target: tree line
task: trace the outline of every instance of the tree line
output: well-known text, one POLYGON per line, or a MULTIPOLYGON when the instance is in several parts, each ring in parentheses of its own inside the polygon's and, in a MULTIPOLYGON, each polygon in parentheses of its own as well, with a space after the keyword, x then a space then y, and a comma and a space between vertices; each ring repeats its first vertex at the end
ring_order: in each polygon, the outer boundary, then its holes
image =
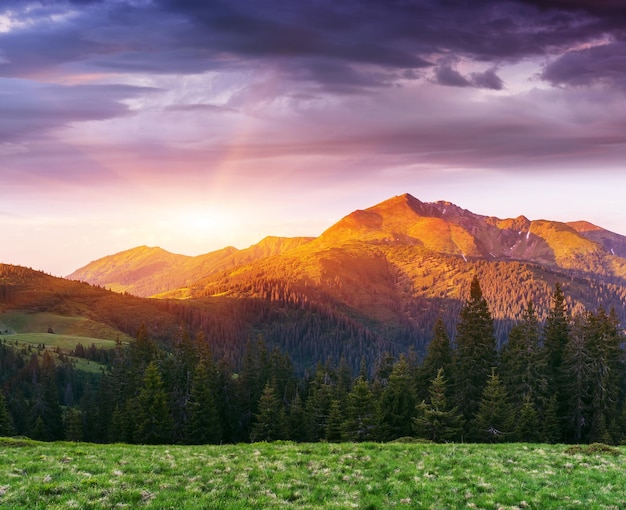
POLYGON ((114 351, 102 358, 108 365, 99 375, 76 370, 67 358, 55 356, 42 346, 35 349, 15 346, 5 340, 0 345, 0 435, 25 435, 36 439, 153 444, 168 443, 199 444, 229 442, 286 440, 301 441, 389 441, 408 436, 434 441, 500 442, 504 441, 621 443, 626 440, 626 362, 623 336, 615 311, 595 310, 569 315, 562 287, 556 284, 544 322, 530 300, 500 349, 495 337, 494 320, 477 278, 473 278, 469 297, 460 312, 452 340, 443 317, 436 321, 427 351, 421 359, 413 349, 399 355, 383 354, 372 367, 364 357, 357 373, 346 360, 321 362, 298 376, 289 355, 276 348, 269 349, 262 337, 248 341, 237 366, 227 357, 216 357, 202 336, 191 337, 183 328, 167 350, 152 340, 144 327, 129 345, 118 343, 114 351))

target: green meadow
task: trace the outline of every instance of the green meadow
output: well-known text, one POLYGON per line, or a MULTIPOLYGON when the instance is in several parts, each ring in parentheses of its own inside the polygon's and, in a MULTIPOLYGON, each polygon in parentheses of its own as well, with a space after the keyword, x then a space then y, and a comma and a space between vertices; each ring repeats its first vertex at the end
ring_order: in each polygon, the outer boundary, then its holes
POLYGON ((626 447, 614 448, 597 445, 574 447, 562 445, 504 444, 343 443, 331 444, 261 443, 213 446, 160 446, 98 445, 78 443, 42 443, 19 439, 0 439, 0 507, 34 509, 98 508, 221 509, 279 508, 441 509, 460 508, 505 509, 618 509, 626 507, 626 447))
MULTIPOLYGON (((115 340, 119 338, 122 342, 127 342, 131 339, 114 328, 103 323, 80 316, 67 316, 46 312, 31 313, 19 311, 8 311, 0 314, 0 336, 4 337, 4 331, 8 329, 13 333, 26 334, 47 334, 50 327, 56 335, 87 338, 88 344, 83 343, 86 347, 93 342, 99 347, 107 347, 103 344, 99 345, 98 340, 114 347, 115 340)), ((16 335, 7 335, 8 339, 16 335)), ((77 342, 69 347, 74 348, 77 342)))

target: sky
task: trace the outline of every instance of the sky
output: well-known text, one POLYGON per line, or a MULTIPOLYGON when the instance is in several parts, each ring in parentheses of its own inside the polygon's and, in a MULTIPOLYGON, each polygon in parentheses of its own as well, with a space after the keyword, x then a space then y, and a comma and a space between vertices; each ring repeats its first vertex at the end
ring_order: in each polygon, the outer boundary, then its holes
POLYGON ((63 276, 97 258, 141 245, 159 246, 176 253, 196 255, 231 245, 242 249, 268 236, 316 236, 351 211, 369 207, 395 195, 409 193, 423 201, 447 200, 478 214, 564 221, 585 220, 626 235, 626 2, 619 0, 208 0, 2 0, 0 7, 0 262, 18 264, 63 276))

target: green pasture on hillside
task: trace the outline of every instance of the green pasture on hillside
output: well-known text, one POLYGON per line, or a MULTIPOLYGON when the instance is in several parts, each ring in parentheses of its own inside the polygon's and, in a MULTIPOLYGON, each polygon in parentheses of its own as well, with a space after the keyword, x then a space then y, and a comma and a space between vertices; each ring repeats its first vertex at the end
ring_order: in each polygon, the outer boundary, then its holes
POLYGON ((57 509, 77 508, 234 509, 267 508, 451 509, 460 508, 501 509, 618 509, 626 507, 626 448, 575 447, 529 444, 446 444, 369 443, 315 444, 270 443, 212 446, 155 446, 99 445, 75 443, 41 443, 17 439, 0 439, 0 508, 57 509))
POLYGON ((103 323, 80 316, 65 316, 47 312, 32 313, 20 311, 9 311, 0 314, 0 336, 6 328, 20 334, 31 333, 47 333, 51 327, 55 334, 76 336, 94 339, 107 340, 113 342, 118 338, 124 343, 131 339, 114 328, 103 323))
POLYGON ((15 342, 36 345, 43 345, 47 348, 51 349, 58 348, 63 351, 67 352, 75 349, 76 345, 80 343, 86 348, 93 344, 99 348, 111 349, 115 348, 115 342, 110 340, 105 340, 94 338, 69 335, 65 335, 44 333, 22 333, 24 334, 4 335, 0 335, 0 338, 6 339, 9 342, 15 342))

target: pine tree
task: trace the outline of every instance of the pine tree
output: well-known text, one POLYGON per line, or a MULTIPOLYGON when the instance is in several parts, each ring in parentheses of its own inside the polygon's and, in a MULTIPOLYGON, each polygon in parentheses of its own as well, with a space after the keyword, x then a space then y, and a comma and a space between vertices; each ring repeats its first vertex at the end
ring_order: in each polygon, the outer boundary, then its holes
POLYGON ((309 441, 307 421, 307 417, 302 399, 299 393, 297 393, 293 399, 289 410, 288 419, 288 424, 289 438, 294 441, 299 442, 309 441))
POLYGON ((619 389, 623 381, 622 351, 620 345, 623 339, 619 331, 619 323, 614 314, 608 315, 601 307, 597 312, 587 315, 587 342, 591 363, 590 372, 591 416, 589 442, 615 442, 608 427, 618 416, 619 389))
POLYGON ((526 398, 530 398, 534 401, 542 401, 547 394, 547 376, 544 356, 542 356, 540 344, 541 340, 539 322, 532 301, 529 301, 520 322, 511 329, 507 343, 503 348, 501 354, 500 372, 502 373, 502 380, 506 387, 514 407, 521 408, 526 398))
POLYGON ((189 417, 185 432, 185 442, 189 444, 204 444, 211 443, 216 444, 220 442, 222 437, 221 427, 214 397, 214 388, 211 371, 208 361, 204 360, 197 365, 193 378, 189 403, 189 417))
POLYGON ((378 414, 373 396, 369 387, 368 382, 361 378, 357 378, 348 397, 346 412, 346 417, 342 425, 342 438, 347 441, 353 441, 358 442, 372 440, 376 439, 378 427, 378 414))
POLYGON ((555 392, 549 399, 545 408, 541 422, 542 422, 542 426, 540 438, 542 442, 553 444, 558 443, 562 437, 561 425, 558 410, 559 406, 558 401, 558 396, 555 392))
POLYGON ((62 412, 58 395, 58 390, 56 382, 56 368, 54 360, 46 349, 44 352, 40 374, 40 382, 35 385, 33 397, 31 404, 32 419, 31 423, 34 423, 33 437, 40 440, 53 441, 63 439, 63 425, 62 412))
POLYGON ((562 385, 564 381, 562 375, 562 371, 561 367, 565 348, 569 340, 570 330, 570 319, 568 315, 565 296, 559 283, 556 282, 552 299, 552 305, 545 323, 543 331, 544 340, 543 344, 544 346, 543 350, 546 368, 548 387, 551 393, 559 394, 558 411, 559 421, 564 417, 566 404, 562 400, 567 394, 562 385))
POLYGON ((429 402, 423 401, 416 406, 416 415, 413 421, 413 428, 417 436, 426 439, 438 442, 452 441, 459 437, 462 429, 462 418, 457 407, 449 408, 446 395, 447 391, 444 369, 440 368, 437 373, 436 377, 432 380, 429 390, 429 402))
POLYGON ((78 442, 83 440, 83 424, 81 411, 75 408, 66 408, 64 415, 64 419, 65 439, 69 441, 78 442))
POLYGON ((383 392, 381 399, 382 439, 387 441, 411 435, 412 427, 412 419, 414 415, 416 402, 415 393, 411 378, 407 361, 403 354, 400 358, 394 365, 392 371, 389 377, 388 383, 383 392))
POLYGON ((515 436, 517 441, 526 442, 539 442, 541 438, 541 432, 538 412, 535 405, 528 394, 527 394, 517 416, 515 423, 515 436))
POLYGON ((419 399, 427 399, 429 388, 431 383, 437 376, 440 369, 444 369, 444 373, 451 373, 452 359, 452 351, 448 334, 447 335, 443 318, 439 316, 433 328, 433 337, 427 348, 427 353, 421 366, 418 371, 418 386, 417 390, 419 399))
POLYGON ((509 402, 507 392, 498 375, 492 369, 492 373, 487 382, 480 402, 479 409, 472 423, 473 433, 473 438, 479 441, 496 442, 500 442, 510 440, 513 429, 513 412, 509 402))
POLYGON ((342 411, 340 401, 336 399, 331 402, 331 406, 329 412, 326 429, 326 440, 330 442, 340 442, 342 435, 342 424, 344 420, 343 412, 342 411))
POLYGON ((11 420, 8 410, 3 392, 0 389, 0 436, 7 436, 11 435, 12 431, 12 427, 11 420))
POLYGON ((136 406, 137 404, 136 420, 137 424, 136 441, 142 444, 163 444, 171 441, 171 436, 172 428, 168 405, 168 399, 159 370, 154 361, 149 363, 145 371, 142 387, 137 398, 136 406))
POLYGON ((563 399, 564 406, 564 429, 565 437, 568 441, 581 442, 590 425, 590 405, 591 391, 590 382, 592 374, 593 365, 587 336, 589 333, 586 316, 579 315, 574 318, 572 330, 562 355, 561 372, 561 385, 565 395, 563 399))
POLYGON ((281 439, 280 420, 280 403, 275 394, 273 386, 268 382, 263 389, 258 406, 258 412, 253 423, 250 438, 251 442, 266 441, 271 441, 281 439))
POLYGON ((486 301, 483 296, 478 279, 474 277, 471 283, 469 300, 461 311, 457 329, 454 378, 456 399, 458 407, 467 422, 472 419, 478 410, 482 394, 492 369, 496 364, 497 354, 493 320, 486 301))
POLYGON ((305 406, 308 423, 308 436, 311 441, 318 441, 326 437, 326 426, 332 400, 337 398, 331 383, 330 378, 322 366, 318 364, 315 377, 311 385, 309 394, 305 406))

